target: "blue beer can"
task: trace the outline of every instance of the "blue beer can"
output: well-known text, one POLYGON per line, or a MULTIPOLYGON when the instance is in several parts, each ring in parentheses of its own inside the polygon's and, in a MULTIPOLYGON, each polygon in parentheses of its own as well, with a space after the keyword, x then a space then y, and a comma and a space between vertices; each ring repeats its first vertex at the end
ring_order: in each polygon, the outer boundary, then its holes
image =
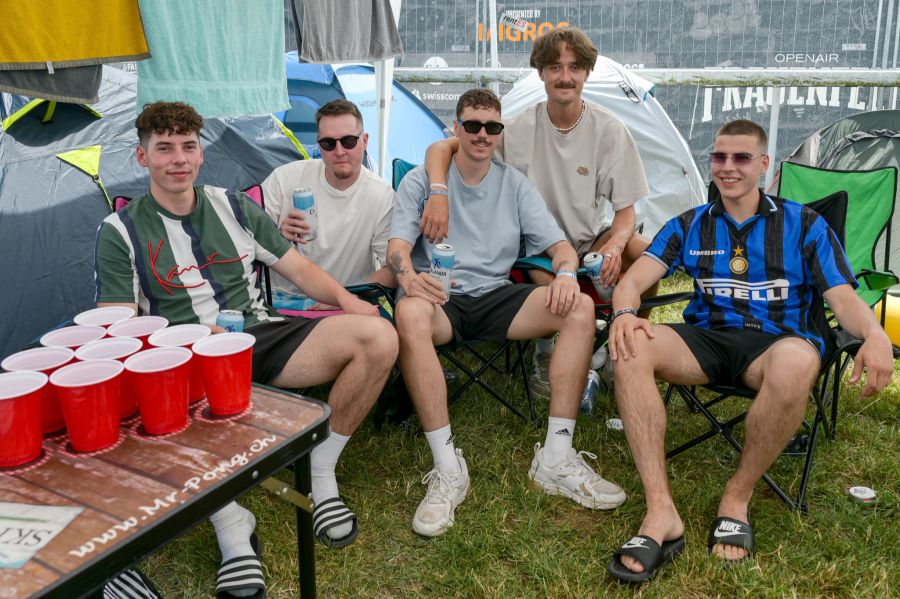
POLYGON ((223 328, 228 332, 243 332, 244 324, 244 317, 242 312, 234 310, 221 310, 218 315, 216 321, 216 325, 223 328))
POLYGON ((317 224, 317 211, 315 203, 315 197, 311 189, 306 187, 302 187, 294 190, 292 198, 294 208, 304 213, 304 219, 310 226, 309 232, 305 237, 306 241, 311 241, 316 238, 317 224))
POLYGON ((451 273, 455 263, 455 249, 449 244, 442 243, 434 246, 432 253, 432 258, 430 270, 430 275, 441 283, 445 292, 449 297, 451 286, 451 273))
POLYGON ((583 265, 597 293, 601 300, 607 301, 611 301, 614 288, 614 286, 604 286, 601 282, 601 271, 604 259, 603 255, 597 252, 591 252, 584 257, 583 261, 583 265))

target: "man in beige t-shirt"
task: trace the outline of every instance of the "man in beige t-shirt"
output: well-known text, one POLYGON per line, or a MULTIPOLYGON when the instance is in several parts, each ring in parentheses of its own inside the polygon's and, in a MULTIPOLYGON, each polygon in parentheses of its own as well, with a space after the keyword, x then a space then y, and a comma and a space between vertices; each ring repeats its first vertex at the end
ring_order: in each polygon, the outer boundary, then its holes
MULTIPOLYGON (((649 240, 635 233, 636 222, 634 205, 649 194, 643 167, 634 141, 624 124, 608 110, 582 100, 582 90, 599 52, 584 32, 576 28, 557 28, 543 35, 533 45, 530 62, 545 83, 546 99, 506 122, 495 156, 527 175, 539 190, 552 214, 581 257, 592 251, 605 255, 600 278, 605 285, 615 284, 621 273, 637 260, 649 245, 649 240), (608 220, 608 203, 612 206, 614 217, 608 220)), ((458 149, 458 140, 451 138, 431 144, 425 162, 433 195, 429 197, 420 226, 425 236, 434 241, 447 235, 448 211, 444 189, 450 156, 458 149)), ((549 387, 546 372, 552 340, 539 340, 535 352, 535 375, 532 379, 532 391, 542 396, 549 387)), ((552 274, 532 270, 532 280, 545 285, 554 278, 552 274)), ((656 295, 655 286, 645 295, 656 295)))
MULTIPOLYGON (((355 105, 345 100, 335 100, 322 106, 317 113, 317 130, 322 159, 294 161, 275 169, 262 184, 266 211, 276 223, 284 237, 295 244, 298 250, 344 285, 376 281, 392 288, 395 284, 389 270, 383 269, 394 200, 394 192, 388 183, 362 166, 369 135, 363 131, 362 116, 355 105), (317 222, 313 239, 309 239, 311 226, 304 220, 303 213, 293 208, 293 190, 304 186, 312 190, 316 198, 317 222)), ((274 275, 273 282, 278 308, 280 292, 290 295, 298 294, 297 288, 284 278, 274 275)))

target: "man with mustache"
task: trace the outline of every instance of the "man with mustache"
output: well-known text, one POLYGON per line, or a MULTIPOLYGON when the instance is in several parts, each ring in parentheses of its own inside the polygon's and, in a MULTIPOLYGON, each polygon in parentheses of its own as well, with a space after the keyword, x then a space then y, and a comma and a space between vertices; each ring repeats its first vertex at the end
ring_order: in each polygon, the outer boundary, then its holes
POLYGON ((577 253, 554 221, 533 184, 517 170, 492 158, 502 128, 499 98, 486 88, 465 91, 457 103, 455 132, 461 144, 449 171, 447 194, 453 208, 448 242, 455 250, 456 263, 449 274, 455 283, 450 290, 428 274, 436 249, 418 229, 418 205, 428 192, 429 182, 422 166, 409 171, 398 190, 388 249, 389 265, 402 288, 395 312, 400 345, 399 364, 434 459, 434 468, 424 477, 427 491, 414 516, 412 529, 424 536, 442 535, 454 522, 454 513, 469 491, 469 473, 460 448, 456 450, 449 420, 446 386, 434 346, 475 339, 496 342, 560 334, 551 365, 552 389, 545 445, 537 444, 528 477, 532 487, 550 495, 562 495, 589 509, 614 509, 627 499, 623 489, 599 476, 583 457, 590 454, 573 449, 573 438, 580 399, 581 377, 587 370, 594 333, 594 307, 575 280, 577 253), (556 278, 547 286, 512 284, 508 276, 523 237, 531 253, 546 252, 552 259, 556 278))
MULTIPOLYGON (((601 274, 604 285, 612 285, 649 245, 649 240, 635 233, 635 203, 649 193, 642 164, 634 141, 624 124, 608 110, 584 101, 581 92, 598 56, 598 51, 586 34, 577 28, 557 28, 543 35, 534 44, 529 61, 544 82, 547 99, 506 122, 495 153, 496 158, 518 169, 534 183, 554 217, 581 258, 591 251, 605 255, 601 274), (607 218, 607 205, 612 205, 614 216, 611 222, 607 218)), ((446 197, 438 194, 446 188, 446 175, 451 156, 460 147, 457 138, 452 138, 431 144, 425 163, 432 191, 420 224, 423 234, 433 243, 447 236, 449 217, 446 197)), ((531 380, 532 393, 544 397, 549 397, 548 369, 552 340, 539 340, 535 352, 535 372, 531 380)), ((554 278, 547 273, 532 271, 532 279, 539 284, 547 284, 554 278)), ((655 295, 656 287, 651 287, 645 295, 655 295)))

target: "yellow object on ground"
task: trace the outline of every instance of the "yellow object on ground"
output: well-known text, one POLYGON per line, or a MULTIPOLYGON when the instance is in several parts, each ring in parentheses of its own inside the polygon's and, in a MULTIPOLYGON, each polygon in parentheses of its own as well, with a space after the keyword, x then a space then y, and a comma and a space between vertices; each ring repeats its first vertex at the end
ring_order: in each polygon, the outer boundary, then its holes
MULTIPOLYGON (((894 345, 900 346, 900 297, 888 294, 886 297, 887 301, 886 318, 884 326, 886 332, 894 345)), ((875 314, 880 322, 882 304, 880 301, 875 307, 875 314)))

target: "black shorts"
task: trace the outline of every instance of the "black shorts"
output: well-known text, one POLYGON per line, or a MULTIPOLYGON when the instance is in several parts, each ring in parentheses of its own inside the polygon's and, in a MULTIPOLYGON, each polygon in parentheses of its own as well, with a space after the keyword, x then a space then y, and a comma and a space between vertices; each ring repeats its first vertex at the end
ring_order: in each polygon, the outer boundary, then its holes
POLYGON ((539 286, 531 284, 514 284, 501 287, 478 297, 462 294, 451 294, 447 303, 441 307, 449 320, 453 331, 454 339, 449 345, 470 340, 480 340, 500 343, 506 340, 509 327, 527 298, 539 286))
POLYGON ((252 365, 252 377, 253 381, 264 384, 271 384, 284 368, 291 357, 317 324, 321 322, 324 318, 310 319, 299 316, 279 321, 258 323, 244 331, 254 336, 256 340, 253 350, 252 365))
POLYGON ((684 323, 666 324, 673 329, 685 342, 711 383, 720 385, 743 386, 741 376, 751 363, 777 341, 787 337, 796 337, 804 339, 798 335, 788 334, 778 335, 756 331, 737 329, 726 329, 710 330, 684 323))

